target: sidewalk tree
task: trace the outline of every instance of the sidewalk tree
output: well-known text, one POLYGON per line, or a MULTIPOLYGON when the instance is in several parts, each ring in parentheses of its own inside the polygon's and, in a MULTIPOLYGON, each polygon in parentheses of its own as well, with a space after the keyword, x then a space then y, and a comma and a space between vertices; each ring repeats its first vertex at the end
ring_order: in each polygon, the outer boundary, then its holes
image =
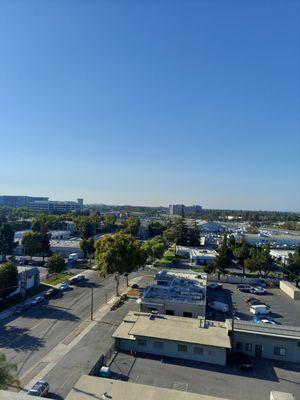
POLYGON ((41 242, 39 233, 35 232, 26 232, 23 237, 22 242, 23 247, 24 249, 24 253, 25 255, 29 255, 31 257, 40 253, 41 251, 41 242))
POLYGON ((4 299, 4 300, 12 293, 18 288, 18 271, 16 266, 11 262, 6 262, 0 266, 0 297, 4 299))
POLYGON ((145 255, 141 248, 139 243, 134 239, 132 235, 120 232, 113 235, 108 234, 103 236, 95 242, 95 257, 100 275, 105 276, 111 274, 115 274, 116 284, 116 295, 119 296, 119 276, 127 274, 127 281, 128 279, 128 274, 138 267, 143 265, 145 261, 145 255))
POLYGON ((50 257, 49 258, 47 263, 48 273, 50 274, 54 274, 56 275, 66 270, 66 263, 64 257, 59 254, 55 254, 50 257))
POLYGON ((224 237, 224 239, 221 245, 218 250, 218 254, 212 264, 208 265, 205 270, 209 273, 213 272, 218 274, 218 280, 220 280, 221 273, 222 274, 228 273, 227 272, 227 268, 229 268, 232 262, 232 253, 231 249, 228 248, 226 237, 224 237))
POLYGON ((5 355, 2 353, 0 353, 0 390, 4 390, 11 386, 19 387, 19 382, 17 378, 16 379, 17 368, 16 364, 7 361, 5 355))
POLYGON ((12 254, 16 246, 17 248, 18 242, 14 242, 14 232, 10 224, 6 223, 3 223, 0 227, 0 253, 2 257, 2 261, 6 262, 6 257, 8 254, 12 254))

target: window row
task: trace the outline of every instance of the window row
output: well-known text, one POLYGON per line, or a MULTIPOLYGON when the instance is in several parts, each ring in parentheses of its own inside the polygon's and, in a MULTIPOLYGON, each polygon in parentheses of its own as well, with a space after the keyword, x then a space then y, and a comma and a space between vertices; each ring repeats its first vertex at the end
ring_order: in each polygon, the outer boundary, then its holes
MULTIPOLYGON (((253 349, 252 343, 250 343, 236 342, 236 349, 240 351, 246 350, 244 351, 252 352, 252 347, 253 349)), ((287 354, 287 349, 284 347, 274 346, 273 350, 273 354, 277 356, 286 356, 287 354)))
MULTIPOLYGON (((198 355, 203 355, 204 353, 204 348, 199 346, 194 346, 193 349, 193 354, 198 355)), ((153 348, 158 349, 163 349, 164 347, 164 342, 160 341, 153 341, 153 348)), ((188 346, 183 344, 178 344, 177 347, 177 351, 180 352, 185 353, 183 352, 188 352, 188 346)), ((143 347, 147 347, 148 343, 146 339, 138 339, 137 342, 138 346, 143 347)), ((211 349, 208 350, 208 355, 210 356, 214 356, 216 355, 216 351, 211 349)), ((150 344, 151 346, 151 341, 150 344)))

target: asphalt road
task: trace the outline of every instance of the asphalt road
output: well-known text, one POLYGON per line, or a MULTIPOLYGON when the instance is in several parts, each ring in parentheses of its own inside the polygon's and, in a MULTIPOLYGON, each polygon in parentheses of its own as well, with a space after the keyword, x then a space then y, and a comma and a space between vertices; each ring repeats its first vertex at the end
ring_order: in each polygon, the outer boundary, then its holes
MULTIPOLYGON (((18 377, 21 378, 51 350, 76 328, 81 322, 89 317, 91 304, 91 287, 94 287, 94 308, 95 310, 107 301, 115 292, 115 281, 113 275, 106 278, 100 278, 95 271, 90 270, 83 273, 90 279, 73 288, 74 289, 64 293, 61 297, 50 299, 39 305, 33 307, 22 315, 18 317, 12 316, 0 322, 0 351, 4 353, 9 361, 16 363, 18 368, 18 377)), ((148 273, 144 270, 131 274, 130 278, 148 273)))

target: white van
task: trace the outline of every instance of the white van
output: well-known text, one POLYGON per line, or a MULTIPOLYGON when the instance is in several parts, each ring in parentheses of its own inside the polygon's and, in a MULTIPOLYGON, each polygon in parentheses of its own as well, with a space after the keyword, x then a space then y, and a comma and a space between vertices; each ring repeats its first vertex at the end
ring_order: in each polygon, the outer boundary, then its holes
POLYGON ((254 314, 255 315, 265 315, 270 313, 271 312, 270 307, 269 307, 265 305, 254 305, 250 307, 250 313, 254 314))

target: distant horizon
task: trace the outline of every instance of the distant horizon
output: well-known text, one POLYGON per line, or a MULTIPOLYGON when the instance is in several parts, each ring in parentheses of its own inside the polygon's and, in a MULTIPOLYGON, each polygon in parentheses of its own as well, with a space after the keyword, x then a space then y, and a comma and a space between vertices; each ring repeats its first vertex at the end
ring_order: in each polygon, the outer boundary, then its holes
POLYGON ((100 206, 123 207, 134 207, 157 208, 168 208, 170 204, 182 204, 187 207, 196 205, 200 205, 203 210, 211 210, 234 211, 245 211, 256 212, 254 211, 263 212, 279 212, 296 213, 300 213, 300 211, 294 210, 288 210, 266 209, 261 209, 239 208, 232 208, 228 207, 224 208, 216 207, 206 207, 202 204, 198 203, 191 203, 171 202, 166 205, 149 205, 149 203, 142 204, 122 203, 116 203, 110 202, 112 203, 94 202, 86 202, 84 197, 66 198, 68 199, 55 198, 50 195, 20 194, 6 194, 0 193, 0 197, 3 196, 17 196, 40 197, 45 197, 49 198, 49 201, 72 201, 76 202, 78 198, 83 198, 84 206, 100 206))
POLYGON ((2 0, 0 16, 0 88, 0 132, 1 139, 0 192, 53 193, 57 199, 85 197, 87 203, 148 204, 169 204, 172 198, 176 203, 209 205, 211 209, 282 210, 293 212, 300 209, 300 89, 299 21, 300 2, 279 0, 242 2, 238 0, 197 1, 193 0, 111 1, 72 0, 48 1, 33 0, 21 1, 2 0))

